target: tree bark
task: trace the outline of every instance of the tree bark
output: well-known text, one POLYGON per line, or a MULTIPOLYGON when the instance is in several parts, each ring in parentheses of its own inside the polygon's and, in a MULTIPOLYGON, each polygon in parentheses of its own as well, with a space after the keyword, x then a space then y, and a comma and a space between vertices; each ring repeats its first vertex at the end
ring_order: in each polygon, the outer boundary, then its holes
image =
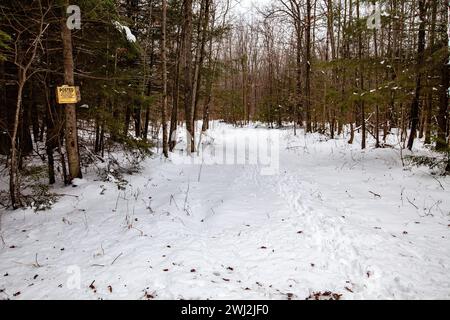
POLYGON ((193 17, 192 0, 184 0, 184 40, 183 38, 184 45, 184 95, 185 117, 187 140, 187 148, 189 154, 195 152, 195 143, 193 123, 193 111, 192 107, 193 95, 192 72, 192 21, 193 17))
POLYGON ((415 94, 413 100, 411 104, 410 116, 411 122, 411 130, 407 146, 408 150, 412 150, 413 145, 416 134, 419 121, 419 102, 421 90, 421 78, 422 74, 421 69, 424 60, 425 38, 426 14, 427 8, 425 0, 419 0, 419 12, 420 22, 418 38, 418 46, 416 66, 415 94))
POLYGON ((311 62, 311 8, 311 0, 306 0, 306 25, 305 30, 306 52, 306 63, 305 86, 305 96, 306 102, 305 100, 306 110, 306 132, 312 132, 311 123, 311 62))
POLYGON ((11 138, 10 165, 9 189, 10 193, 11 204, 14 210, 21 206, 21 202, 18 187, 18 173, 17 144, 17 136, 19 124, 19 117, 21 112, 22 104, 22 100, 23 90, 26 80, 26 70, 22 68, 19 68, 19 81, 17 97, 15 114, 14 121, 13 130, 11 138))
MULTIPOLYGON (((364 89, 363 69, 362 60, 362 51, 363 47, 362 40, 362 31, 358 29, 358 55, 359 65, 358 70, 359 86, 362 93, 364 89)), ((366 131, 365 110, 365 106, 364 101, 360 100, 359 103, 361 120, 361 149, 366 149, 366 131)), ((357 19, 359 22, 360 16, 360 2, 359 0, 356 3, 357 19)))
POLYGON ((181 46, 183 45, 179 41, 178 46, 177 59, 175 73, 175 78, 172 91, 172 106, 170 126, 169 139, 169 149, 172 153, 176 145, 177 140, 176 133, 177 133, 178 117, 179 96, 180 90, 180 70, 181 62, 180 62, 183 52, 181 46))
MULTIPOLYGON (((431 144, 431 128, 432 126, 433 96, 432 90, 429 90, 427 97, 425 120, 424 128, 425 130, 425 144, 431 144)), ((429 39, 429 49, 431 53, 435 45, 436 23, 437 13, 437 9, 438 1, 433 1, 432 3, 431 24, 429 34, 430 34, 429 39)))
POLYGON ((199 23, 198 24, 198 34, 199 42, 197 45, 196 59, 194 76, 193 87, 193 107, 192 105, 193 113, 193 127, 195 131, 195 123, 197 119, 198 115, 198 104, 200 96, 199 94, 200 92, 202 75, 202 71, 205 54, 206 36, 207 28, 209 23, 210 9, 210 0, 202 0, 201 2, 199 23))
POLYGON ((167 70, 166 47, 166 28, 167 6, 167 0, 162 0, 162 19, 161 42, 161 51, 162 71, 163 87, 161 115, 162 117, 163 144, 163 153, 166 158, 168 158, 168 142, 167 121, 166 117, 167 101, 167 70))
MULTIPOLYGON (((77 125, 76 108, 76 104, 65 104, 65 137, 69 174, 68 179, 70 183, 75 178, 82 178, 80 163, 78 144, 77 125)), ((61 35, 63 46, 64 77, 65 85, 74 86, 74 65, 72 49, 72 39, 71 32, 66 25, 66 20, 63 13, 63 17, 61 23, 61 35)), ((65 0, 64 4, 65 4, 64 8, 69 5, 68 0, 65 0)))
MULTIPOLYGON (((444 151, 449 149, 447 140, 449 113, 448 109, 449 103, 449 54, 448 43, 449 39, 448 35, 447 30, 443 29, 442 44, 441 46, 445 53, 442 60, 441 67, 441 72, 439 92, 439 107, 437 119, 438 119, 438 128, 436 144, 436 149, 439 151, 444 151)), ((444 21, 443 25, 448 26, 448 14, 447 12, 448 4, 444 2, 442 10, 442 18, 444 21)), ((450 157, 448 167, 450 172, 450 157)))

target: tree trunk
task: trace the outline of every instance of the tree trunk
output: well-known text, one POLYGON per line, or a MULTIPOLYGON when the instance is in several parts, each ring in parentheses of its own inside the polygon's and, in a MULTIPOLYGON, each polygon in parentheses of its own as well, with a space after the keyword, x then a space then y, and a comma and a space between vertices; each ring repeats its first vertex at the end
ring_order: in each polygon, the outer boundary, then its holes
MULTIPOLYGON (((427 97, 425 121, 424 130, 425 128, 425 144, 431 144, 431 137, 432 117, 433 105, 432 103, 433 99, 433 95, 432 90, 429 90, 427 97)), ((438 0, 432 2, 431 24, 429 34, 430 32, 429 43, 429 50, 431 53, 434 48, 435 44, 436 25, 437 11, 438 0)))
POLYGON ((181 64, 180 61, 182 56, 183 50, 180 48, 182 43, 178 43, 178 50, 176 66, 175 74, 175 78, 173 86, 172 99, 172 108, 170 125, 169 140, 169 149, 172 153, 176 145, 177 139, 176 135, 178 120, 178 107, 179 103, 180 81, 180 68, 181 64))
POLYGON ((210 0, 202 0, 200 10, 200 17, 198 27, 198 34, 199 42, 197 45, 196 59, 194 76, 193 89, 193 107, 192 105, 193 113, 193 127, 195 131, 195 123, 197 119, 198 115, 198 107, 200 87, 201 87, 202 70, 205 54, 206 37, 206 33, 209 22, 210 8, 210 0))
POLYGON ((137 138, 141 137, 141 107, 140 102, 137 102, 137 104, 134 109, 134 121, 135 137, 137 138))
POLYGON ((300 23, 298 21, 296 28, 296 104, 295 108, 294 129, 294 134, 296 134, 296 125, 298 121, 303 128, 303 121, 299 121, 301 117, 300 114, 300 110, 302 110, 302 73, 301 58, 302 52, 301 48, 302 36, 302 31, 300 23))
POLYGON ((36 144, 39 140, 39 134, 40 130, 39 123, 39 114, 36 102, 32 102, 31 111, 32 116, 31 116, 33 139, 36 144))
MULTIPOLYGON (((436 149, 439 151, 443 151, 447 150, 449 153, 448 146, 447 138, 448 132, 448 127, 449 113, 448 109, 449 101, 449 58, 448 43, 449 39, 448 37, 447 30, 443 29, 442 43, 441 47, 442 47, 445 53, 442 60, 441 69, 441 76, 440 78, 441 82, 439 90, 439 107, 437 119, 438 119, 438 128, 436 144, 436 149)), ((443 25, 448 26, 448 3, 443 3, 442 13, 443 25)), ((448 171, 450 171, 450 155, 449 157, 449 163, 447 167, 448 171)))
MULTIPOLYGON (((206 100, 204 104, 203 110, 202 121, 202 132, 206 132, 209 128, 209 111, 212 98, 213 76, 215 72, 216 68, 216 64, 213 60, 213 37, 211 36, 209 40, 208 57, 208 71, 206 89, 206 100)), ((215 11, 212 12, 212 24, 211 29, 215 28, 214 27, 215 21, 215 11)), ((218 55, 218 47, 216 56, 218 55)))
POLYGON ((124 122, 123 134, 126 138, 128 136, 131 119, 131 115, 132 111, 130 106, 126 106, 126 108, 124 122))
POLYGON ((166 158, 168 158, 168 144, 167 121, 166 117, 167 101, 167 70, 166 47, 166 27, 167 5, 167 0, 162 0, 162 19, 161 42, 161 53, 162 69, 163 89, 161 114, 162 118, 163 143, 163 153, 166 158))
MULTIPOLYGON (((77 124, 76 111, 76 104, 65 104, 65 137, 69 174, 68 178, 70 183, 75 178, 82 178, 78 146, 77 124)), ((72 39, 71 32, 66 25, 66 20, 63 15, 61 26, 62 29, 61 34, 63 46, 64 70, 64 80, 66 85, 73 86, 74 84, 74 66, 72 48, 72 39)), ((66 0, 64 8, 68 5, 68 0, 66 0)))
MULTIPOLYGON (((150 105, 147 104, 145 114, 144 124, 143 133, 142 135, 144 139, 148 139, 148 130, 150 119, 150 114, 151 110, 150 109, 150 105)), ((154 69, 153 68, 154 62, 154 49, 153 40, 152 42, 151 49, 150 70, 154 69)), ((150 96, 152 92, 152 78, 150 75, 147 86, 147 91, 146 96, 150 96)))
POLYGON ((46 149, 48 168, 48 174, 49 184, 54 184, 56 181, 55 175, 54 160, 54 150, 57 146, 57 141, 58 143, 59 136, 55 129, 54 116, 51 103, 48 103, 46 110, 47 110, 46 115, 46 149))
POLYGON ((417 128, 419 121, 419 103, 421 88, 421 69, 424 60, 425 38, 426 14, 427 8, 425 0, 419 0, 419 12, 420 22, 418 38, 418 46, 416 66, 416 77, 415 94, 413 100, 411 104, 410 116, 411 122, 411 130, 407 146, 408 150, 412 150, 413 145, 416 134, 417 128))
POLYGON ((195 143, 193 123, 193 112, 192 107, 193 95, 192 72, 192 21, 193 17, 192 6, 192 0, 184 0, 184 40, 183 38, 184 45, 184 93, 185 116, 187 140, 187 149, 189 153, 195 152, 195 143))
POLYGON ((306 102, 305 100, 306 110, 306 132, 312 132, 311 123, 311 62, 311 8, 311 0, 306 0, 306 23, 305 30, 306 52, 306 63, 305 86, 305 96, 306 102))
POLYGON ((10 165, 9 187, 11 203, 14 210, 21 206, 21 202, 18 187, 18 177, 17 140, 17 136, 19 124, 19 117, 21 112, 22 104, 22 98, 23 90, 26 80, 26 72, 23 68, 19 68, 19 81, 15 113, 13 129, 11 137, 10 165))
MULTIPOLYGON (((380 128, 380 109, 378 103, 376 105, 376 109, 375 134, 376 143, 375 147, 378 148, 380 147, 380 134, 379 136, 380 128)), ((377 31, 378 30, 374 29, 374 42, 375 58, 378 59, 378 46, 377 35, 377 31)), ((375 87, 378 88, 378 69, 376 69, 375 72, 375 87)))
MULTIPOLYGON (((362 57, 362 31, 358 29, 358 57, 359 63, 358 74, 360 91, 363 92, 364 88, 363 70, 362 57)), ((365 110, 365 106, 364 101, 360 100, 359 103, 360 108, 361 134, 362 135, 361 140, 361 149, 366 149, 366 131, 365 110)), ((356 3, 357 19, 359 22, 360 16, 360 2, 359 0, 356 3)))

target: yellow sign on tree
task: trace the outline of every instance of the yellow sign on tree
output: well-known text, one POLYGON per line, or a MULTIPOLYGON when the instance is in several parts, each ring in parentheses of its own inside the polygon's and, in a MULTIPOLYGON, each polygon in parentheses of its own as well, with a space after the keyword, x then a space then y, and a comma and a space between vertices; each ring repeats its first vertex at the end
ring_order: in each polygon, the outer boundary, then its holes
POLYGON ((80 101, 81 97, 79 87, 71 86, 63 85, 65 86, 57 87, 57 100, 58 104, 74 104, 80 101))

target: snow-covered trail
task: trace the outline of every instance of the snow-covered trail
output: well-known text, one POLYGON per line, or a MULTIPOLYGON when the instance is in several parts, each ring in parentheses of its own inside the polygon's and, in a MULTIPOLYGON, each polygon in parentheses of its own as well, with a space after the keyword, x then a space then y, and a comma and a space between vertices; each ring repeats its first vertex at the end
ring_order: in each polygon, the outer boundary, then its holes
MULTIPOLYGON (((280 157, 279 174, 265 176, 258 165, 193 165, 179 161, 182 157, 176 154, 169 163, 158 158, 146 161, 144 170, 140 175, 126 177, 131 182, 124 192, 111 183, 83 180, 77 188, 57 190, 77 196, 61 199, 51 211, 36 214, 30 210, 3 214, 1 234, 4 242, 0 250, 0 298, 23 299, 141 299, 304 299, 314 292, 329 291, 341 294, 343 299, 385 299, 450 298, 450 182, 449 178, 431 177, 425 168, 408 170, 402 168, 398 151, 390 149, 360 151, 356 143, 350 147, 344 139, 326 141, 319 135, 293 137, 291 130, 270 130, 280 137, 279 153, 280 157)), ((220 145, 223 139, 238 139, 268 130, 252 128, 237 129, 217 123, 210 135, 216 138, 207 142, 220 145)))

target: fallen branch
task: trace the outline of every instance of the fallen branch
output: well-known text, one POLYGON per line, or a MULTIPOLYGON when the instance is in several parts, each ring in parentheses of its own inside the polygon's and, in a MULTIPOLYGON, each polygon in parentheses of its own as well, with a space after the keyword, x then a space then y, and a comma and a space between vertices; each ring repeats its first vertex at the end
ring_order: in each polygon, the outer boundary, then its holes
POLYGON ((419 209, 415 204, 411 202, 409 198, 407 196, 407 201, 412 205, 418 210, 419 209))
POLYGON ((64 194, 52 194, 59 197, 67 196, 74 197, 78 199, 79 197, 78 195, 64 194))
POLYGON ((172 194, 170 198, 170 206, 172 203, 172 199, 174 203, 178 210, 179 210, 179 208, 177 204, 173 194, 172 194))
POLYGON ((119 257, 123 255, 122 251, 112 262, 111 265, 113 265, 119 257))
POLYGON ((437 181, 442 189, 443 190, 445 191, 445 189, 442 184, 437 178, 430 174, 431 177, 437 181))
POLYGON ((371 191, 368 192, 372 194, 376 197, 381 198, 381 195, 378 194, 371 191))

